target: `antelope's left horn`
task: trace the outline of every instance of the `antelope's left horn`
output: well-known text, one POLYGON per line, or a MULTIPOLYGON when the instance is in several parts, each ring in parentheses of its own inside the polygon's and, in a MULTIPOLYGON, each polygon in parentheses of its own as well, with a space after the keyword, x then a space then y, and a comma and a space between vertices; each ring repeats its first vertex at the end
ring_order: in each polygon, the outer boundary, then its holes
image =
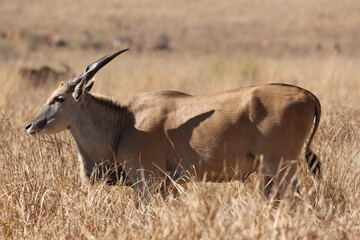
POLYGON ((69 85, 74 86, 77 85, 84 77, 85 79, 85 83, 93 77, 99 70, 116 57, 122 53, 129 50, 130 49, 125 49, 114 53, 107 55, 103 57, 91 64, 87 66, 84 72, 77 77, 71 80, 66 84, 69 85))

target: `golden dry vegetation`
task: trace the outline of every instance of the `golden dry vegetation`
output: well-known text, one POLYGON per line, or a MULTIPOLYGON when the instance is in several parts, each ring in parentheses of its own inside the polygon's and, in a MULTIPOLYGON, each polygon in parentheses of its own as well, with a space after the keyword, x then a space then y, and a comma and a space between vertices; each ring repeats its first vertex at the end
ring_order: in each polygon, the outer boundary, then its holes
POLYGON ((316 2, 307 0, 271 1, 162 1, 85 1, 35 1, 5 0, 1 2, 0 19, 0 239, 315 239, 357 239, 360 235, 360 55, 359 48, 360 6, 357 0, 338 1, 322 0, 316 2), (90 62, 110 52, 130 46, 130 51, 117 58, 97 74, 95 87, 92 91, 113 97, 124 104, 141 92, 168 89, 183 91, 192 94, 205 94, 233 88, 275 82, 295 84, 312 91, 322 102, 322 119, 312 147, 322 162, 322 178, 318 181, 309 173, 301 157, 299 177, 302 193, 295 199, 274 204, 256 191, 257 179, 256 173, 244 182, 235 181, 221 184, 201 183, 191 180, 180 195, 164 199, 156 194, 146 207, 136 208, 132 199, 132 189, 122 186, 107 186, 100 183, 90 187, 80 181, 75 143, 67 132, 33 139, 25 134, 24 125, 36 112, 56 85, 53 81, 35 87, 18 76, 18 69, 24 66, 37 67, 47 64, 55 68, 65 62, 79 74, 90 62))

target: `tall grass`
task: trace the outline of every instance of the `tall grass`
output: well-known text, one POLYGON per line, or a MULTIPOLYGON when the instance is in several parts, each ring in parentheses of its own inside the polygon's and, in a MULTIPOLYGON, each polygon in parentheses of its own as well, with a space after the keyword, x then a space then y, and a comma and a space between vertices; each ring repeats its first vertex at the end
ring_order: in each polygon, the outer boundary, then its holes
POLYGON ((101 183, 89 186, 80 182, 76 148, 68 132, 37 138, 28 137, 24 132, 23 127, 41 105, 54 86, 46 86, 40 89, 28 87, 16 76, 16 63, 0 68, 0 165, 0 237, 7 239, 207 239, 357 239, 360 234, 360 170, 360 108, 358 104, 360 97, 360 73, 358 60, 339 56, 331 58, 309 57, 264 58, 236 56, 200 56, 194 57, 166 54, 129 56, 116 62, 118 68, 110 68, 98 76, 94 91, 114 96, 124 102, 130 100, 137 92, 167 88, 198 94, 204 94, 234 87, 271 82, 286 82, 303 86, 316 94, 322 103, 323 111, 319 130, 313 143, 313 149, 320 158, 323 174, 320 180, 313 179, 301 157, 299 177, 302 194, 293 199, 274 204, 257 192, 258 177, 254 174, 244 182, 235 181, 220 184, 191 181, 183 187, 184 193, 164 198, 155 194, 147 206, 136 208, 132 196, 132 189, 125 186, 107 186, 101 183), (253 73, 243 75, 244 68, 253 73))

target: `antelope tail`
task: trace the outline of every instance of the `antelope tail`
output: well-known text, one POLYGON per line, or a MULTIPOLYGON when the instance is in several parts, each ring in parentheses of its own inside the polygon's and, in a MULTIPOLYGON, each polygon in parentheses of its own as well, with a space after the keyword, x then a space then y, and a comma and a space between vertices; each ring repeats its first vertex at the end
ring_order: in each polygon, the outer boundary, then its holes
POLYGON ((320 176, 321 172, 321 164, 316 154, 311 150, 310 145, 317 130, 319 125, 321 113, 321 108, 319 100, 314 96, 315 97, 317 101, 316 102, 314 114, 315 116, 315 123, 311 134, 306 146, 306 152, 305 157, 307 161, 308 166, 312 173, 318 176, 320 176))

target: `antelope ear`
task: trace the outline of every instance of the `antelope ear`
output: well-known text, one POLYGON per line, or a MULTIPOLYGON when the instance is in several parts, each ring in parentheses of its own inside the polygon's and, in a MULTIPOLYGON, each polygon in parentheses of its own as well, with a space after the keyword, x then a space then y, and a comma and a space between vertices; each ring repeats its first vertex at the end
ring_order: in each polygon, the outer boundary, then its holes
POLYGON ((86 78, 83 78, 75 87, 74 89, 73 96, 75 100, 75 101, 79 101, 84 92, 85 88, 86 78))
POLYGON ((94 85, 95 79, 93 80, 85 87, 85 91, 88 92, 92 89, 93 85, 94 85))

